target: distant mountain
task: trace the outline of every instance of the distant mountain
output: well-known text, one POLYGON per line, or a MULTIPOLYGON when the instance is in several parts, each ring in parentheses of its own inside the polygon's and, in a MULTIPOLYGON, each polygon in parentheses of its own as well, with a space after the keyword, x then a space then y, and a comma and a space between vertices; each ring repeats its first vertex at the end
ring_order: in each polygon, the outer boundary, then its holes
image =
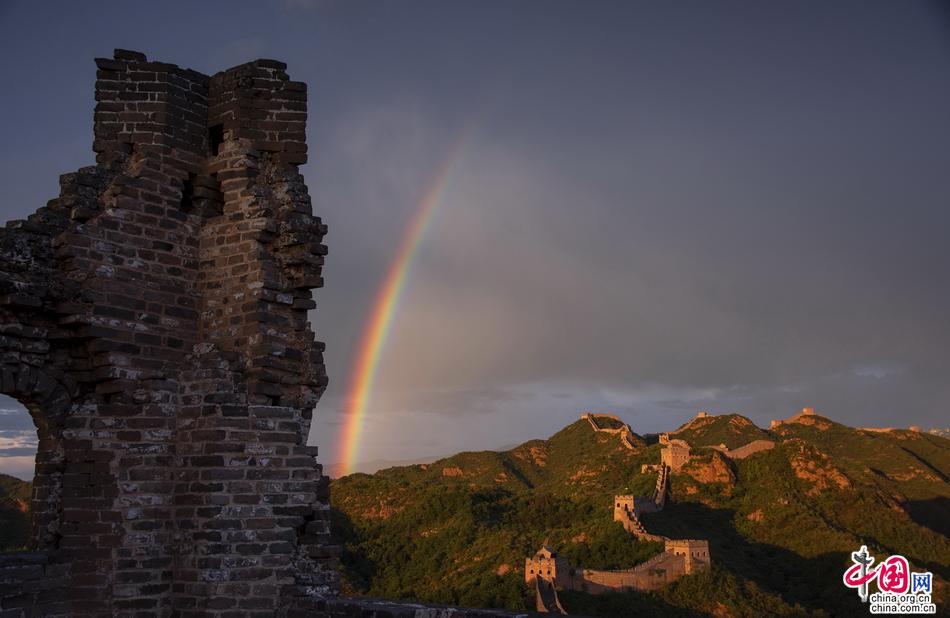
MULTIPOLYGON (((424 457, 391 460, 383 459, 371 460, 355 464, 354 469, 349 473, 363 473, 370 474, 390 468, 411 466, 431 463, 450 456, 444 453, 440 455, 432 455, 424 457)), ((332 480, 346 475, 345 470, 346 464, 339 462, 324 465, 324 473, 332 480)), ((512 450, 518 445, 510 444, 492 450, 503 451, 512 450)))
POLYGON ((0 473, 0 551, 12 551, 25 548, 29 542, 30 527, 29 512, 32 489, 31 483, 23 481, 15 477, 0 473))
MULTIPOLYGON (((372 473, 389 468, 410 466, 429 463, 441 459, 445 455, 435 455, 435 456, 396 460, 372 460, 355 464, 355 470, 351 473, 372 473)), ((331 464, 325 466, 325 474, 332 479, 338 478, 344 475, 346 464, 339 462, 331 464)))
MULTIPOLYGON (((866 543, 874 555, 903 554, 916 569, 934 572, 938 607, 946 607, 950 559, 950 440, 926 433, 904 430, 877 432, 850 428, 815 414, 803 414, 765 431, 741 415, 699 417, 670 434, 691 445, 694 459, 671 479, 671 497, 662 513, 645 513, 641 520, 649 531, 674 538, 709 539, 713 564, 711 571, 684 577, 654 593, 561 594, 561 602, 570 613, 608 616, 633 614, 750 616, 789 613, 840 615, 866 613, 854 593, 840 583, 851 552, 866 543), (742 449, 747 443, 766 443, 767 449, 742 449)), ((651 439, 598 430, 583 418, 545 440, 532 440, 505 452, 464 452, 432 463, 346 476, 331 483, 334 529, 343 548, 342 561, 346 592, 471 606, 534 609, 534 593, 524 585, 523 560, 546 542, 576 565, 598 569, 630 568, 663 550, 660 543, 638 542, 611 519, 614 494, 649 495, 657 474, 642 466, 659 462, 661 446, 651 439)))

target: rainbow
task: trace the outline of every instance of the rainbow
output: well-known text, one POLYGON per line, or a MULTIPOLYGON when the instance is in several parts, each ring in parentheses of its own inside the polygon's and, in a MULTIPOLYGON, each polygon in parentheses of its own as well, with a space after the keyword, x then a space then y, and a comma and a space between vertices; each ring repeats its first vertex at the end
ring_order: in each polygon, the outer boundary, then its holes
POLYGON ((345 399, 344 420, 339 443, 343 444, 342 459, 343 468, 342 474, 351 474, 357 461, 366 412, 372 393, 383 351, 410 274, 412 264, 428 228, 444 198, 445 191, 453 165, 457 159, 466 130, 453 144, 412 216, 395 256, 379 289, 367 321, 363 329, 358 351, 351 373, 353 377, 345 399))

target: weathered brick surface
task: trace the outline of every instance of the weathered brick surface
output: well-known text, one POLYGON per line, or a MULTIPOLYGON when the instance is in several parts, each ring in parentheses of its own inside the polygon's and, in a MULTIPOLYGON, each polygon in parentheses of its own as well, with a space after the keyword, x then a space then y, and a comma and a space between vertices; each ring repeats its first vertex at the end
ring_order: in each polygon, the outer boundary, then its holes
POLYGON ((0 233, 0 391, 23 401, 35 421, 40 440, 32 505, 34 553, 0 556, 0 615, 179 616, 268 616, 282 614, 336 592, 336 552, 329 542, 327 481, 306 442, 311 412, 326 384, 322 351, 307 322, 312 288, 320 287, 326 227, 311 212, 310 198, 297 166, 305 161, 306 87, 289 79, 282 63, 260 59, 210 77, 118 49, 113 59, 97 59, 94 165, 61 177, 61 194, 26 220, 10 222, 0 233))

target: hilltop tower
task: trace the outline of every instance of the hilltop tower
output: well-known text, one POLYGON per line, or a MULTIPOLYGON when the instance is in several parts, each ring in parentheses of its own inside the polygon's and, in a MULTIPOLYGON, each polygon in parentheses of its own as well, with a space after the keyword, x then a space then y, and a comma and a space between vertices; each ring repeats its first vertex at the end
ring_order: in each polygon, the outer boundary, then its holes
POLYGON ((690 445, 685 441, 680 439, 670 438, 669 434, 660 434, 659 441, 662 446, 661 455, 661 463, 669 468, 671 472, 678 472, 690 459, 690 445))
POLYGON ((617 495, 614 499, 614 506, 613 521, 625 522, 628 519, 626 513, 635 513, 635 496, 631 495, 617 495))

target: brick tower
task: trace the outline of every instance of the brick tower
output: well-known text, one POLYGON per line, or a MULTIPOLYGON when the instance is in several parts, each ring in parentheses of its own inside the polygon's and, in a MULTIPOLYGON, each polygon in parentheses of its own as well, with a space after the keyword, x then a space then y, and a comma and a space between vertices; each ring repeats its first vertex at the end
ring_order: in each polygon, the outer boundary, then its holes
POLYGON ((315 215, 298 166, 305 162, 306 85, 288 79, 283 62, 257 60, 211 76, 148 59, 140 53, 117 50, 113 59, 97 59, 94 165, 61 177, 61 194, 24 221, 9 222, 0 232, 0 391, 24 403, 34 420, 39 440, 32 507, 34 551, 0 556, 0 614, 20 608, 24 615, 159 616, 269 616, 309 610, 337 589, 336 552, 329 542, 328 484, 306 443, 312 411, 327 383, 320 342, 315 341, 306 314, 315 306, 310 290, 321 286, 325 227, 315 215))

